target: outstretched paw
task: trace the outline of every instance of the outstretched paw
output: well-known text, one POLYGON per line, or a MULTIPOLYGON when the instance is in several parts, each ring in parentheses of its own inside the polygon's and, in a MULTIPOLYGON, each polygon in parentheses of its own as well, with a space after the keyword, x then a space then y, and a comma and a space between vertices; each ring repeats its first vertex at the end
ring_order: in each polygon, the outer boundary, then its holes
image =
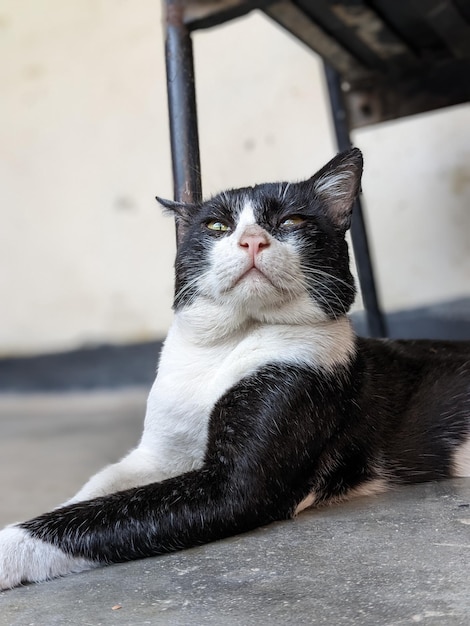
POLYGON ((6 590, 25 582, 39 582, 71 573, 78 572, 97 567, 97 563, 81 558, 72 557, 51 544, 32 537, 28 531, 16 526, 10 526, 0 532, 0 590, 6 590))

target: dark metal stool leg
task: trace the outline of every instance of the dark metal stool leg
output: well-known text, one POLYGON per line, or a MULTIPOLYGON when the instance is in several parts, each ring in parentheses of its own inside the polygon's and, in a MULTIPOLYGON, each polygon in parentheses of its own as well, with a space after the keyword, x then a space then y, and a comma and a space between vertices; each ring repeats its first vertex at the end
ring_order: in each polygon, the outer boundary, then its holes
POLYGON ((192 45, 191 37, 188 29, 184 22, 184 3, 180 0, 163 0, 164 16, 166 32, 165 46, 170 133, 175 200, 185 202, 193 202, 202 199, 202 193, 198 133, 192 45))
MULTIPOLYGON (((382 312, 379 307, 365 224, 360 200, 357 199, 354 206, 351 233, 354 252, 359 279, 370 335, 374 337, 387 337, 386 323, 382 312)), ((338 147, 341 152, 351 147, 346 111, 343 101, 338 73, 325 63, 324 65, 338 147)))

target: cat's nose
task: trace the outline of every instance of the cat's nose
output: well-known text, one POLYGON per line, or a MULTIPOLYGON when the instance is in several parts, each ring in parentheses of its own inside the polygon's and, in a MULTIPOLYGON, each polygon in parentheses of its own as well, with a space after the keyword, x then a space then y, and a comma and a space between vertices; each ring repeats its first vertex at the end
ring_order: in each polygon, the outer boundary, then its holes
POLYGON ((266 232, 258 226, 248 227, 240 238, 239 242, 239 246, 243 248, 254 258, 264 249, 270 246, 270 242, 266 232))

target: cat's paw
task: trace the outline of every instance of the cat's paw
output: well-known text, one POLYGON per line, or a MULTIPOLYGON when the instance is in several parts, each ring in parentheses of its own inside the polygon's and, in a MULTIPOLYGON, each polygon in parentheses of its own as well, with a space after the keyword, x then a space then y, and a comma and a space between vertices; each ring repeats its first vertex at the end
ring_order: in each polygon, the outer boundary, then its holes
POLYGON ((72 557, 53 545, 32 537, 29 532, 17 526, 10 526, 0 532, 0 590, 5 590, 19 585, 24 582, 38 582, 65 575, 70 573, 83 571, 97 566, 98 564, 85 559, 72 557))

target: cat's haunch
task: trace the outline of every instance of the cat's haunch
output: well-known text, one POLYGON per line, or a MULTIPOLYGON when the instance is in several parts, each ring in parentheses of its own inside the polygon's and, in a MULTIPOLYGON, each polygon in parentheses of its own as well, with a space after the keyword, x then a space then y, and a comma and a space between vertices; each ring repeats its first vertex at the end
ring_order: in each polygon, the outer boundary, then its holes
POLYGON ((178 221, 179 244, 175 266, 174 319, 161 354, 157 375, 149 396, 142 440, 124 459, 94 475, 72 499, 54 511, 0 531, 0 589, 11 588, 25 581, 39 581, 108 564, 147 557, 208 542, 294 516, 304 508, 387 489, 390 485, 470 475, 470 342, 373 340, 354 336, 347 314, 356 294, 344 235, 350 225, 353 204, 361 185, 362 155, 356 148, 336 156, 309 180, 295 183, 272 183, 227 191, 197 205, 158 200, 178 221))

